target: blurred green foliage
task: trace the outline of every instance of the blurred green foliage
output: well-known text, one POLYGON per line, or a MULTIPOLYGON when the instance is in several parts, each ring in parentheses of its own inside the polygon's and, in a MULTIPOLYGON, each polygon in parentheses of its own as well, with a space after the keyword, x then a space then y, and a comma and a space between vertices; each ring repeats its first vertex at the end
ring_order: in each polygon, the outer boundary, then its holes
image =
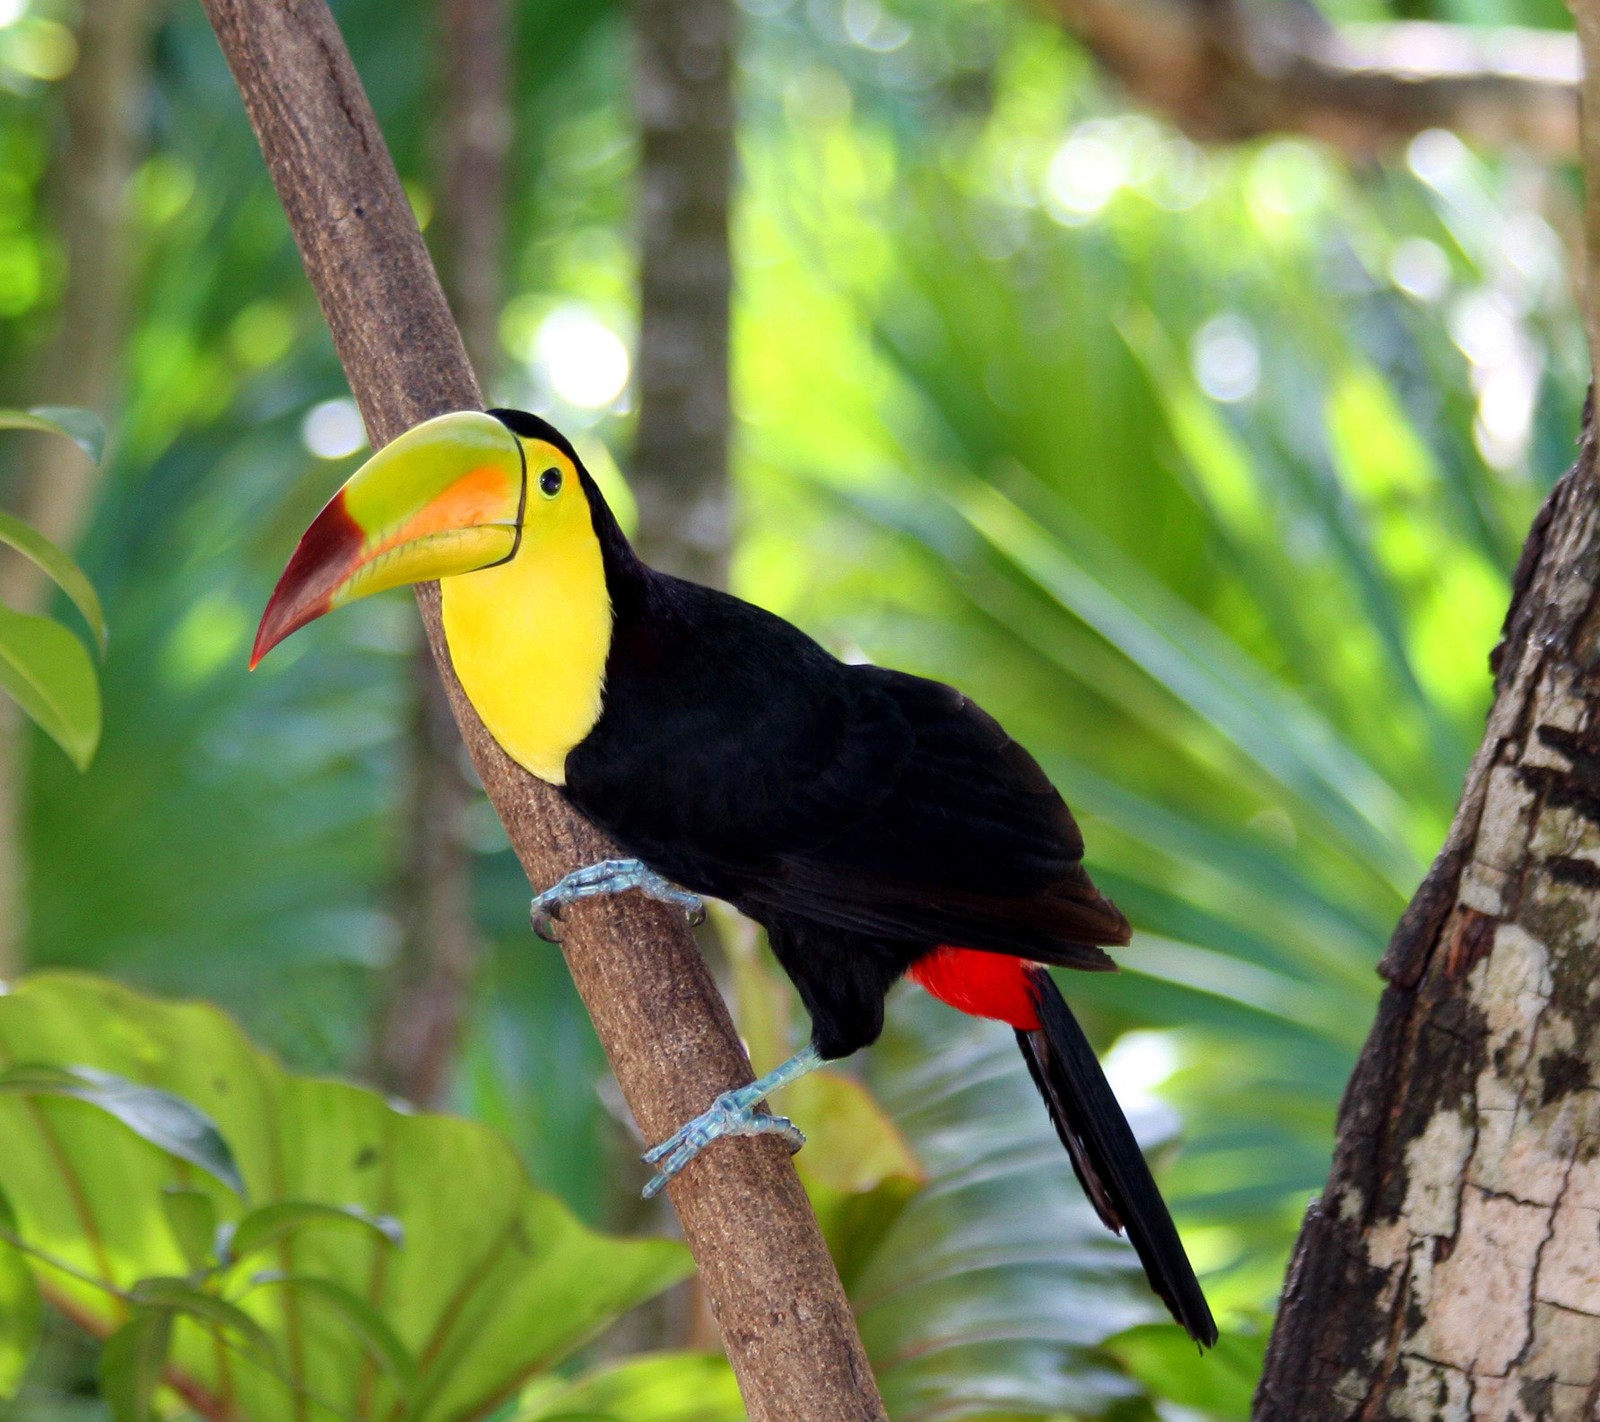
MULTIPOLYGON (((1044 13, 1008 0, 744 0, 736 373, 741 510, 736 589, 803 624, 832 647, 959 683, 1041 757, 1084 823, 1093 872, 1138 927, 1120 976, 1067 983, 1145 1139, 1228 1335, 1226 1354, 1198 1366, 1176 1346, 1127 1249, 1093 1221, 1005 1031, 898 992, 884 1042, 858 1066, 926 1174, 849 1267, 862 1327, 896 1419, 1241 1416, 1298 1217, 1325 1174, 1337 1097, 1372 1013, 1380 948, 1446 826, 1489 694, 1487 666, 1522 531, 1573 446, 1585 372, 1566 249, 1576 225, 1572 175, 1431 131, 1385 160, 1356 166, 1301 138, 1206 150, 1124 106, 1044 13)), ((31 959, 220 1001, 296 1068, 327 1072, 357 1062, 389 951, 414 614, 403 598, 377 599, 308 630, 247 678, 246 643, 277 566, 361 444, 334 357, 199 7, 166 10, 144 112, 152 148, 134 183, 139 296, 112 475, 81 558, 113 613, 103 749, 81 779, 61 757, 35 756, 30 789, 31 959)), ((570 431, 623 507, 631 396, 570 377, 578 351, 610 371, 634 321, 626 37, 618 4, 540 0, 517 7, 517 122, 502 401, 542 410, 570 431)), ((508 1134, 534 1174, 591 1225, 655 1229, 598 1048, 558 959, 528 937, 525 885, 483 807, 474 824, 479 927, 490 948, 456 1092, 457 1107, 508 1134)), ((64 279, 45 204, 74 15, 64 0, 0 1, 0 370, 19 390, 64 279)), ((421 213, 430 207, 431 7, 418 0, 347 0, 335 6, 421 213)), ((527 1400, 532 1417, 668 1418, 724 1372, 677 1353, 527 1400)), ((1333 17, 1567 25, 1558 0, 1337 0, 1333 17)), ((65 1365, 24 1392, 15 1416, 60 1418, 75 1407, 65 1365)), ((629 1337, 672 1350, 698 1341, 687 1305, 629 1337)))

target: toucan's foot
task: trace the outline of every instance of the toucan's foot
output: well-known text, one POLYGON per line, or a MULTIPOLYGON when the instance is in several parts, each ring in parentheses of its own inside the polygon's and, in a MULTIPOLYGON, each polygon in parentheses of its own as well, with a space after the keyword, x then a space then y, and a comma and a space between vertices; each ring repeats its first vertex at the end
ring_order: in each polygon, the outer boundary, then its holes
POLYGON ((708 1111, 697 1117, 644 1157, 648 1163, 659 1164, 659 1171, 643 1188, 643 1198, 651 1199, 711 1142, 725 1136, 772 1134, 782 1137, 794 1153, 806 1143, 806 1136, 789 1118, 762 1113, 753 1106, 744 1108, 725 1105, 736 1093, 725 1093, 708 1111))
POLYGON ((559 932, 556 927, 560 908, 584 898, 636 890, 658 901, 681 906, 694 926, 704 921, 706 908, 699 897, 674 885, 636 859, 613 859, 599 862, 574 871, 533 899, 530 914, 533 929, 538 936, 550 942, 559 942, 559 932))
POLYGON ((797 1152, 806 1142, 805 1134, 788 1118, 761 1113, 757 1108, 767 1096, 823 1064, 814 1047, 809 1046, 781 1066, 747 1086, 722 1093, 707 1111, 696 1117, 642 1156, 645 1163, 661 1167, 643 1190, 644 1199, 652 1198, 710 1143, 724 1136, 778 1134, 797 1152))

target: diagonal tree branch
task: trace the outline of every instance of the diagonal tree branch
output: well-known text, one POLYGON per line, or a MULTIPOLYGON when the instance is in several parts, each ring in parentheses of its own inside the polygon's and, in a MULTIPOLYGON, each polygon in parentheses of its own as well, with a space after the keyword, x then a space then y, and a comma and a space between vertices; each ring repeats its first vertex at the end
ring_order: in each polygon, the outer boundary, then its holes
MULTIPOLYGON (((479 404, 479 391, 364 91, 324 0, 203 0, 242 95, 374 445, 381 445, 423 418, 479 404)), ((669 1187, 754 1422, 877 1422, 886 1418, 835 1269, 783 1144, 768 1136, 718 1146, 669 1187)), ((563 952, 635 1117, 648 1137, 659 1139, 725 1089, 751 1079, 726 1009, 680 915, 635 896, 577 904, 568 914, 563 952)), ((491 739, 462 694, 444 653, 435 584, 418 589, 424 621, 468 749, 519 858, 535 884, 608 854, 611 848, 551 790, 516 767, 491 739)))

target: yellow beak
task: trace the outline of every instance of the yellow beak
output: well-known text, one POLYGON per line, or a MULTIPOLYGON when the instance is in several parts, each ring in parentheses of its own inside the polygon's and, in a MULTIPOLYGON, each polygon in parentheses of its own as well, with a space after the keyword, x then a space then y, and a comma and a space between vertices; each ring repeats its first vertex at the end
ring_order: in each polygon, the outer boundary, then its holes
POLYGON ((303 535, 264 612, 249 664, 254 668, 272 647, 305 624, 348 602, 391 587, 470 572, 510 560, 519 548, 528 476, 521 442, 500 420, 478 411, 448 413, 412 428, 374 455, 348 480, 303 535))

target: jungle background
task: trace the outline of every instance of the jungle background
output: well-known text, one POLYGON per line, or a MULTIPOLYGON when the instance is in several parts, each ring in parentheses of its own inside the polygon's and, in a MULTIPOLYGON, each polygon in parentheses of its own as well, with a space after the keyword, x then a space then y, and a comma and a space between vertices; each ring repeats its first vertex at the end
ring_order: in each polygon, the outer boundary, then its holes
MULTIPOLYGON (((1572 453, 1587 374, 1574 279, 1579 220, 1566 13, 1555 0, 1364 0, 1125 12, 1215 26, 1220 82, 1173 87, 1124 61, 1171 27, 1119 50, 1077 0, 763 0, 653 8, 682 35, 735 21, 729 401, 717 399, 716 184, 699 235, 655 228, 651 163, 693 172, 704 153, 651 150, 647 23, 607 0, 524 0, 459 33, 467 5, 345 0, 337 12, 494 400, 543 412, 570 434, 647 550, 792 618, 835 650, 958 683, 1036 753, 1078 813, 1095 877, 1137 926, 1120 974, 1070 986, 1158 1172, 1226 1335, 1217 1356, 1197 1359, 1084 1201, 1006 1032, 898 990, 883 1043, 846 1069, 865 1089, 815 1103, 840 1119, 803 1156, 892 1414, 898 1419, 1243 1418, 1300 1214, 1326 1174, 1336 1102, 1378 998, 1374 963, 1447 826, 1490 694, 1488 666, 1523 532, 1572 453), (1271 85, 1333 34, 1418 64, 1448 38, 1459 94, 1429 110, 1430 72, 1400 92, 1285 104, 1271 85), (674 249, 712 257, 671 272, 674 249)), ((560 958, 528 932, 526 885, 433 703, 413 604, 393 594, 316 625, 247 675, 254 621, 298 531, 361 457, 365 437, 227 72, 198 5, 160 0, 0 0, 0 405, 88 405, 111 431, 104 463, 45 433, 0 434, 6 504, 73 547, 107 608, 103 737, 86 772, 17 715, 0 726, 0 968, 41 976, 0 1003, 1 1065, 20 1060, 5 1010, 92 1020, 102 1044, 163 1011, 101 983, 218 1004, 294 1073, 340 1076, 480 1122, 514 1147, 543 1202, 611 1235, 669 1236, 670 1211, 639 1202, 638 1144, 560 958)), ((500 1396, 417 1401, 413 1416, 666 1421, 740 1416, 702 1301, 674 1263, 601 1302, 500 1396)), ((86 1321, 49 1288, 41 1343, 16 1344, 6 1422, 106 1416, 86 1321)), ((744 926, 718 915, 706 936, 758 1065, 781 1056, 804 1020, 744 926)), ((0 566, 0 601, 46 611, 50 590, 18 561, 0 566)), ((305 1389, 284 1416, 373 1416, 305 1389)), ((194 1395, 160 1392, 154 1406, 218 1416, 194 1395)))

